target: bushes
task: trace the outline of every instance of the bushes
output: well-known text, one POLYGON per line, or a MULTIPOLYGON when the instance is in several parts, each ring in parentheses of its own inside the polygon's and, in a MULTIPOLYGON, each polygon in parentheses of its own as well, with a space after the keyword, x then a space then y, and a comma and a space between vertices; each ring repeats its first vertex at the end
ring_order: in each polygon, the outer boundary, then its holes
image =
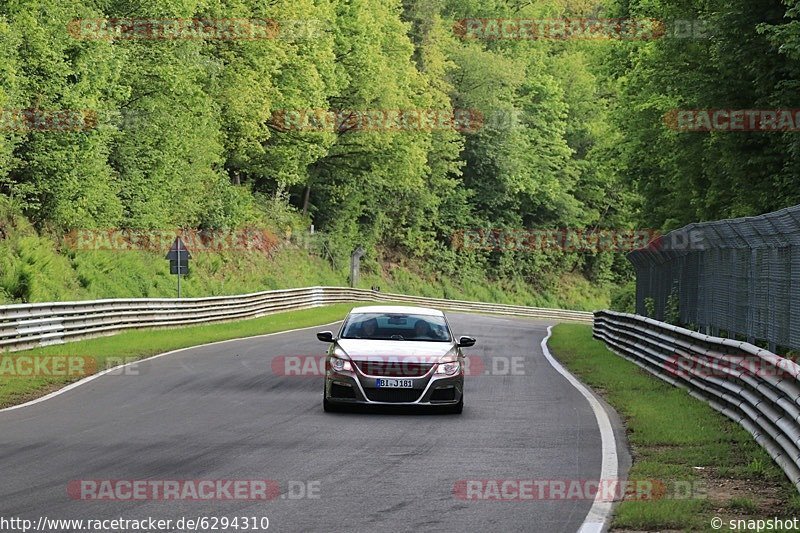
POLYGON ((611 299, 610 306, 612 310, 628 313, 636 313, 636 285, 634 281, 630 281, 614 289, 611 294, 611 299))

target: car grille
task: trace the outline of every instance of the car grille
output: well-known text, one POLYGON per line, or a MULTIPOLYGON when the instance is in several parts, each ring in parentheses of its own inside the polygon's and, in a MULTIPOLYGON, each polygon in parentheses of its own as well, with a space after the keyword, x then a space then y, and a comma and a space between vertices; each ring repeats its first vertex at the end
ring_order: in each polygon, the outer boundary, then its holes
POLYGON ((365 394, 370 401, 397 403, 409 403, 414 402, 420 397, 421 391, 416 389, 385 389, 365 388, 365 394))
POLYGON ((418 377, 426 375, 435 364, 429 363, 407 362, 397 361, 391 362, 375 361, 359 361, 355 363, 364 375, 387 377, 418 377))

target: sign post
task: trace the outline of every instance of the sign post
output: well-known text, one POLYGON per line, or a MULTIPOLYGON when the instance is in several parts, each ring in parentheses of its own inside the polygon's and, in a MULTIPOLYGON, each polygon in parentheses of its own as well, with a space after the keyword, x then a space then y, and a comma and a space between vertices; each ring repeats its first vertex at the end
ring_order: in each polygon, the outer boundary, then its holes
POLYGON ((189 260, 191 256, 190 252, 185 246, 179 235, 173 242, 169 251, 164 258, 170 260, 170 273, 177 275, 177 284, 178 298, 181 298, 181 275, 189 273, 189 260))
POLYGON ((360 276, 360 260, 365 253, 365 251, 362 246, 358 246, 358 248, 351 253, 350 272, 350 286, 355 287, 358 285, 360 276))

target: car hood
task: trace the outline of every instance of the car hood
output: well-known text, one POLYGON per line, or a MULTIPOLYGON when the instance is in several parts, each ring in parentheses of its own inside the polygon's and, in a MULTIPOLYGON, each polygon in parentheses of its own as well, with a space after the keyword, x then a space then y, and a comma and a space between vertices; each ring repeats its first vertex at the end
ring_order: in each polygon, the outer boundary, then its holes
POLYGON ((337 343, 340 348, 345 351, 350 358, 355 361, 373 360, 377 357, 408 358, 435 363, 454 348, 455 344, 451 342, 398 341, 390 340, 339 339, 337 343))

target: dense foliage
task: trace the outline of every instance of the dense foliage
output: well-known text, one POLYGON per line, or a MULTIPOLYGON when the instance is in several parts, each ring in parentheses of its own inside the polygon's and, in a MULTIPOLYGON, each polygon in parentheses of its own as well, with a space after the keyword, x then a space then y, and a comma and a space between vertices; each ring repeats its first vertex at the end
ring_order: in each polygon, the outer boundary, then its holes
POLYGON ((677 132, 665 127, 663 117, 673 109, 703 110, 724 109, 764 110, 797 109, 800 84, 800 4, 795 0, 614 0, 611 15, 626 17, 652 17, 667 22, 667 37, 653 41, 614 47, 607 69, 617 83, 618 95, 614 116, 622 134, 618 149, 621 172, 642 198, 641 219, 652 227, 670 229, 694 221, 754 215, 800 203, 800 135, 797 130, 784 132, 677 132))
POLYGON ((312 224, 326 235, 330 253, 342 262, 358 243, 367 248, 366 267, 377 267, 377 261, 417 261, 438 275, 521 280, 536 287, 549 277, 576 272, 601 283, 625 277, 627 265, 622 254, 536 249, 495 251, 459 251, 453 236, 469 229, 671 227, 698 219, 757 213, 798 202, 798 134, 685 134, 666 129, 662 116, 673 108, 792 107, 800 75, 800 25, 797 0, 551 0, 533 3, 495 0, 145 0, 0 0, 0 110, 90 110, 98 124, 80 131, 24 131, 0 126, 0 190, 39 230, 57 235, 75 228, 233 228, 264 224, 304 231, 312 224), (704 20, 711 33, 701 38, 671 38, 628 42, 465 38, 453 22, 466 18, 554 18, 611 16, 704 20), (74 19, 172 19, 263 18, 277 20, 282 31, 265 40, 76 38, 74 19), (319 110, 432 110, 469 110, 483 115, 482 127, 376 131, 339 127, 299 130, 276 118, 291 112, 319 110))

